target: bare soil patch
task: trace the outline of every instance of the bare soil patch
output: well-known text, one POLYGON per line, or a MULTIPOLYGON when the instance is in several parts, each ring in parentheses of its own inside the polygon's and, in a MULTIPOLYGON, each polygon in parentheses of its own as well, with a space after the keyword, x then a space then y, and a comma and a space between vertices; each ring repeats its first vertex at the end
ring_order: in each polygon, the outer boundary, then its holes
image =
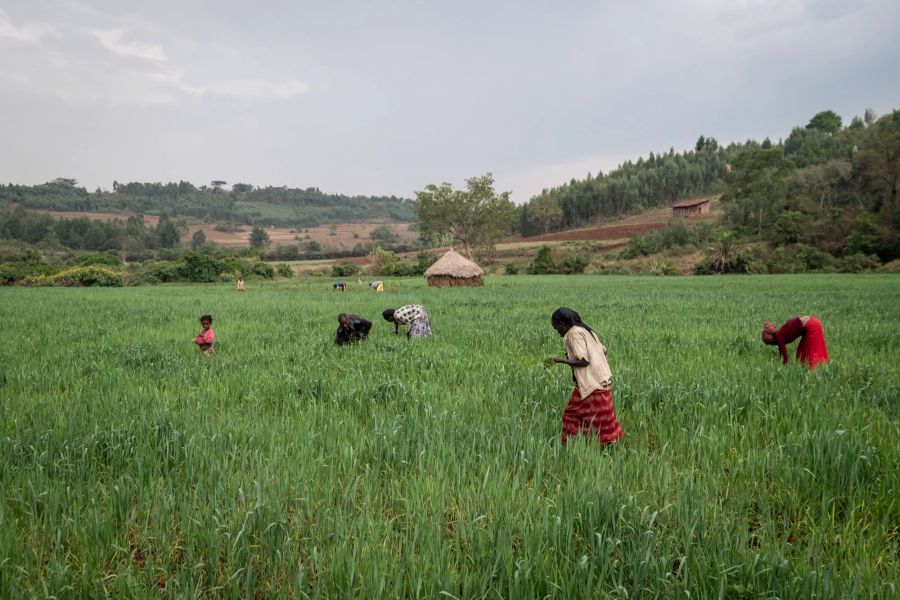
POLYGON ((710 221, 718 218, 720 211, 719 197, 712 197, 710 201, 710 213, 699 217, 674 219, 671 207, 664 207, 652 209, 600 225, 596 227, 570 230, 525 238, 521 237, 506 239, 505 243, 511 243, 579 241, 615 241, 619 243, 623 240, 627 240, 638 234, 643 235, 650 231, 663 228, 676 220, 680 220, 690 224, 701 221, 710 221))

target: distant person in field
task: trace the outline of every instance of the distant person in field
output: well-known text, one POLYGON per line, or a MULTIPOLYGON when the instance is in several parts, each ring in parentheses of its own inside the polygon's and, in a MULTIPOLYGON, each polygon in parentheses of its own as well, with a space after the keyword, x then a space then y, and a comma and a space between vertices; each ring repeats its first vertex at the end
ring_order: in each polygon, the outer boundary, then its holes
POLYGON ((569 308, 561 307, 551 315, 551 324, 565 341, 566 357, 548 359, 548 364, 561 363, 571 366, 575 386, 562 415, 562 443, 566 444, 569 437, 582 433, 592 433, 601 444, 610 444, 622 437, 623 432, 615 414, 612 396, 611 373, 605 354, 606 350, 590 327, 583 323, 579 314, 569 308))
POLYGON ((195 342, 202 354, 211 355, 215 354, 213 347, 215 339, 215 334, 211 327, 213 319, 211 315, 204 315, 200 317, 200 321, 202 329, 195 339, 195 342))
POLYGON ((384 290, 384 285, 383 281, 374 281, 369 284, 372 289, 377 292, 383 292, 384 290))
POLYGON ((345 290, 346 286, 345 282, 342 281, 338 281, 333 284, 333 291, 337 291, 339 288, 343 293, 345 290))
POLYGON ((799 316, 785 322, 778 330, 770 320, 765 322, 762 334, 762 341, 768 345, 777 345, 784 365, 788 363, 788 355, 786 345, 800 338, 796 353, 796 360, 813 370, 820 364, 825 364, 829 363, 829 358, 821 320, 814 316, 799 316))
POLYGON ((245 290, 245 285, 243 277, 239 277, 237 281, 237 291, 242 292, 246 291, 245 290))
POLYGON ((371 322, 355 314, 350 314, 342 313, 338 315, 338 326, 335 339, 335 345, 341 345, 366 339, 372 326, 371 322))
POLYGON ((426 309, 421 305, 408 305, 395 309, 387 309, 383 311, 383 319, 394 324, 394 335, 398 335, 400 324, 409 325, 407 333, 407 338, 414 338, 430 336, 432 332, 428 315, 426 309))

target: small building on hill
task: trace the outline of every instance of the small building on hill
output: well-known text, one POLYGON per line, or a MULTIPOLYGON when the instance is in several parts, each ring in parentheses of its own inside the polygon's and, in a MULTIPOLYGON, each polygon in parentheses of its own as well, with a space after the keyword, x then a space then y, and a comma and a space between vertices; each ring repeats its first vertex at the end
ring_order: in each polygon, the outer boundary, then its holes
POLYGON ((430 286, 442 287, 461 286, 467 286, 474 287, 483 285, 482 276, 485 272, 476 264, 451 249, 437 261, 428 268, 424 274, 430 286))
POLYGON ((694 217, 710 214, 710 198, 697 198, 680 201, 672 205, 673 217, 694 217))

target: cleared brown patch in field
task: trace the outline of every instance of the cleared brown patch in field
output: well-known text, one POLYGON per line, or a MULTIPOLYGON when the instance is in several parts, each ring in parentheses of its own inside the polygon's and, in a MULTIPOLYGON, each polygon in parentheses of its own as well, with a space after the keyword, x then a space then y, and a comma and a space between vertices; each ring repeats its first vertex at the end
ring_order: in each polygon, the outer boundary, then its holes
POLYGON ((720 211, 719 197, 713 197, 710 202, 710 214, 685 219, 673 217, 671 207, 662 207, 645 211, 637 215, 633 215, 612 221, 596 227, 563 231, 549 234, 524 238, 520 237, 507 239, 504 243, 558 242, 567 241, 617 241, 626 240, 638 234, 643 235, 650 231, 663 228, 675 221, 681 221, 690 224, 702 221, 711 221, 718 218, 720 211))
MULTIPOLYGON (((367 245, 373 243, 370 235, 372 231, 379 227, 382 223, 342 223, 334 226, 326 225, 313 228, 265 228, 272 241, 273 245, 301 244, 315 241, 323 246, 352 249, 357 244, 367 245)), ((401 244, 415 241, 418 237, 418 232, 410 230, 411 223, 388 223, 401 244)), ((243 241, 240 245, 247 245, 252 227, 244 226, 245 231, 237 234, 243 241)), ((208 240, 217 241, 210 237, 210 232, 204 228, 208 240)), ((224 232, 213 232, 219 234, 224 232)))

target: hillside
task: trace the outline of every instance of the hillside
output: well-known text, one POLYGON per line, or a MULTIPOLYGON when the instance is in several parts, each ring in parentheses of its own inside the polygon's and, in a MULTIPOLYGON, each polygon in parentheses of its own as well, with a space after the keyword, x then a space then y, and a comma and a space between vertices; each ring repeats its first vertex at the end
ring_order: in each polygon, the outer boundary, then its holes
POLYGON ((101 191, 89 192, 72 180, 56 180, 45 184, 34 186, 13 185, 0 186, 0 202, 35 210, 87 213, 116 213, 167 216, 192 223, 228 222, 269 227, 307 228, 327 224, 350 222, 410 222, 414 218, 411 200, 392 196, 352 196, 322 193, 318 188, 256 187, 246 184, 235 184, 232 189, 197 187, 188 182, 168 183, 114 183, 115 191, 111 193, 101 191))

